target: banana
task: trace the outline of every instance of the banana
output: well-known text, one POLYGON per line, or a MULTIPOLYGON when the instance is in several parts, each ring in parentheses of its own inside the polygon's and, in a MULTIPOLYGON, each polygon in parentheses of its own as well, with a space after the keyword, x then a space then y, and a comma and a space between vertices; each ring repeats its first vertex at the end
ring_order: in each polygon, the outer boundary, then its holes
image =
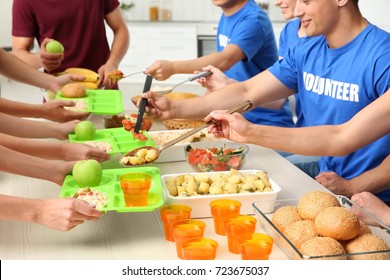
POLYGON ((80 82, 76 82, 83 85, 87 88, 85 89, 96 89, 98 88, 98 84, 100 83, 96 82, 87 82, 84 81, 80 82))
POLYGON ((99 74, 91 70, 83 68, 79 68, 73 67, 74 68, 69 68, 64 71, 57 74, 58 75, 70 74, 74 74, 84 76, 86 77, 84 81, 85 82, 91 82, 98 83, 99 81, 99 74))

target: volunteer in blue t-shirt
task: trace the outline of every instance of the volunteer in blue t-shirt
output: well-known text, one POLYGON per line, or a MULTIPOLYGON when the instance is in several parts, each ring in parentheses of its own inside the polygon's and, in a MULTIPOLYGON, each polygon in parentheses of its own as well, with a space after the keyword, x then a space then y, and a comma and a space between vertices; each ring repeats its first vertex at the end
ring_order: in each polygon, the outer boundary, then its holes
MULTIPOLYGON (((211 112, 205 120, 213 118, 224 121, 209 128, 219 136, 223 136, 235 141, 256 144, 279 150, 301 154, 307 154, 304 148, 291 148, 289 139, 281 133, 274 135, 270 133, 264 134, 270 127, 251 124, 242 118, 225 114, 221 111, 212 113, 215 108, 226 109, 246 100, 250 100, 256 105, 287 97, 297 92, 300 96, 301 106, 307 125, 313 126, 341 124, 351 119, 354 115, 384 94, 390 94, 390 34, 369 23, 361 14, 358 5, 358 0, 339 2, 319 1, 297 2, 295 11, 308 37, 303 38, 293 47, 289 49, 283 59, 253 78, 243 82, 233 84, 202 97, 198 100, 170 101, 165 98, 155 98, 151 112, 155 113, 162 119, 168 118, 172 115, 179 117, 199 117, 211 112), (203 106, 194 107, 200 101, 203 106)), ((346 156, 323 156, 319 162, 319 172, 331 171, 348 180, 376 167, 390 154, 390 134, 346 156)), ((390 190, 367 189, 386 202, 390 202, 390 190)), ((154 98, 153 93, 147 93, 147 97, 154 98)), ((338 143, 343 146, 349 143, 338 143)))
MULTIPOLYGON (((252 0, 230 0, 228 1, 216 1, 215 4, 221 8, 223 12, 218 25, 217 40, 217 52, 196 59, 177 61, 158 60, 148 67, 145 73, 150 74, 157 80, 165 80, 174 74, 183 73, 193 73, 200 70, 205 66, 212 65, 220 69, 226 73, 229 78, 239 81, 243 81, 251 78, 257 74, 271 66, 278 58, 276 42, 271 22, 266 13, 252 0)), ((293 126, 292 113, 286 98, 268 104, 264 104, 264 107, 258 107, 244 115, 250 121, 254 123, 287 127, 293 126)))

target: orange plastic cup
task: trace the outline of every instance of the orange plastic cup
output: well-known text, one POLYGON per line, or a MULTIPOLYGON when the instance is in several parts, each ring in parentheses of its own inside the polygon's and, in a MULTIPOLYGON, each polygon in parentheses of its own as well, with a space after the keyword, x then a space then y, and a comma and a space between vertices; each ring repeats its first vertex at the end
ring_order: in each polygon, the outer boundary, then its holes
POLYGON ((218 244, 215 240, 207 238, 198 237, 196 238, 190 238, 183 241, 181 246, 182 254, 183 259, 188 260, 215 260, 218 244))
POLYGON ((240 243, 240 251, 242 260, 268 260, 270 255, 272 251, 273 241, 272 237, 265 234, 259 233, 253 233, 251 238, 247 239, 240 243))
POLYGON ((143 173, 130 173, 119 176, 121 190, 123 191, 126 207, 143 206, 148 206, 148 200, 149 190, 151 186, 152 178, 151 174, 143 173))
POLYGON ((164 225, 164 227, 165 239, 169 241, 174 242, 174 238, 172 234, 171 228, 171 224, 175 221, 179 220, 190 219, 192 208, 188 206, 184 205, 176 204, 172 204, 170 205, 166 205, 160 208, 160 213, 161 219, 164 225))
POLYGON ((211 202, 210 205, 211 209, 211 213, 214 219, 214 222, 215 232, 220 235, 226 235, 225 225, 227 220, 231 218, 239 216, 241 207, 241 203, 239 201, 228 199, 219 199, 211 202))
POLYGON ((171 224, 171 228, 172 232, 176 245, 177 256, 182 259, 183 259, 182 250, 182 244, 186 239, 193 238, 198 238, 203 237, 205 227, 205 223, 201 221, 188 219, 186 220, 180 220, 176 221, 171 224))
POLYGON ((228 244, 229 251, 236 254, 240 254, 240 241, 244 241, 241 239, 238 238, 244 234, 251 234, 255 232, 256 224, 257 221, 255 217, 242 215, 234 218, 228 219, 226 223, 226 232, 228 244))

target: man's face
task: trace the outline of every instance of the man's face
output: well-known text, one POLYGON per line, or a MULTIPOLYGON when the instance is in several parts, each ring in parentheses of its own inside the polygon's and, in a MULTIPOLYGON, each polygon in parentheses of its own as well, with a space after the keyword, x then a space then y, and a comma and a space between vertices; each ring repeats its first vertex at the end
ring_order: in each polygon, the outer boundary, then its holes
POLYGON ((274 0, 274 4, 277 6, 279 6, 283 15, 286 20, 292 19, 294 17, 294 13, 296 2, 298 0, 274 0))
POLYGON ((297 0, 295 8, 294 15, 301 19, 301 26, 304 28, 306 35, 310 36, 325 35, 325 36, 331 33, 339 20, 338 15, 339 7, 337 4, 337 0, 297 0))
POLYGON ((214 5, 219 7, 222 8, 228 8, 234 5, 238 2, 240 1, 236 0, 212 0, 212 1, 214 5))

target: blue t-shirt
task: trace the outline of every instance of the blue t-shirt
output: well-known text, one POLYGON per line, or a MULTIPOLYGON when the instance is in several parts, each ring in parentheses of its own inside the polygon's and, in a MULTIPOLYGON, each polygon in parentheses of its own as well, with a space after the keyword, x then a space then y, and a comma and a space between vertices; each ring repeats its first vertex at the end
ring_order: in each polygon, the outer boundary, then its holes
MULTIPOLYGON (((228 44, 235 44, 242 50, 246 57, 244 60, 238 62, 224 73, 229 77, 238 81, 243 81, 249 79, 270 67, 278 59, 276 42, 271 22, 266 13, 262 10, 253 1, 249 1, 244 7, 234 14, 226 17, 223 13, 219 22, 217 36, 217 48, 218 52, 222 51, 228 44)), ((251 111, 244 114, 247 120, 253 123, 286 127, 293 127, 292 113, 287 100, 282 109, 278 110, 257 107, 251 111)))
MULTIPOLYGON (((307 125, 313 126, 322 125, 338 125, 350 120, 356 113, 374 101, 388 90, 390 86, 390 34, 369 23, 365 29, 350 42, 342 47, 335 49, 330 49, 324 36, 310 37, 301 38, 294 47, 290 48, 284 58, 270 67, 269 71, 288 87, 299 92, 302 109, 307 125)), ((345 179, 350 179, 376 167, 390 154, 390 133, 376 141, 344 157, 323 157, 319 162, 320 172, 333 171, 345 179)), ((377 194, 383 201, 390 202, 390 190, 377 194)))
MULTIPOLYGON (((290 20, 283 28, 280 34, 279 41, 279 57, 284 57, 290 47, 294 46, 298 42, 300 38, 298 32, 300 25, 300 18, 295 18, 297 19, 290 20)), ((295 94, 295 111, 297 119, 295 123, 295 127, 301 127, 306 126, 303 115, 299 98, 299 94, 295 94)))

